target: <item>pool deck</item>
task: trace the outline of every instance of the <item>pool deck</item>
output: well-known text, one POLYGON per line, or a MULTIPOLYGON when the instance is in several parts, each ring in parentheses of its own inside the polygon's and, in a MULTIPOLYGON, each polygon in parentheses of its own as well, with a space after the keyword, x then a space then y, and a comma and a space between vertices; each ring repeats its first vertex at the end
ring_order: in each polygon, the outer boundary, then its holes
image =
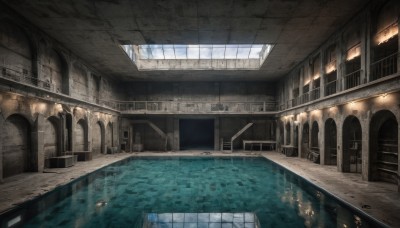
POLYGON ((8 178, 0 185, 0 213, 7 211, 28 200, 32 199, 52 190, 57 187, 64 185, 75 179, 115 162, 131 157, 154 156, 262 156, 276 163, 297 174, 339 198, 351 204, 366 213, 392 227, 400 227, 400 193, 397 192, 397 186, 395 185, 382 182, 371 182, 363 181, 360 174, 346 173, 337 172, 335 166, 323 166, 315 164, 307 160, 293 157, 287 157, 279 153, 273 152, 245 152, 241 151, 232 153, 226 153, 215 151, 181 151, 179 152, 151 152, 129 153, 122 153, 111 155, 103 155, 88 162, 78 162, 75 166, 67 168, 48 169, 41 173, 25 173, 8 178))

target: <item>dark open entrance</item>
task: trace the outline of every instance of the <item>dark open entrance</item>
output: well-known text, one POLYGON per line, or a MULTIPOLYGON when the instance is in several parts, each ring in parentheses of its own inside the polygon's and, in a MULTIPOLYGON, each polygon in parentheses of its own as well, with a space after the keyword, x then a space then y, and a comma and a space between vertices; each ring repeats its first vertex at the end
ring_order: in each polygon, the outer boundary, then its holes
POLYGON ((180 135, 180 149, 183 150, 197 149, 198 150, 203 149, 210 150, 214 149, 214 119, 180 119, 179 125, 180 135))

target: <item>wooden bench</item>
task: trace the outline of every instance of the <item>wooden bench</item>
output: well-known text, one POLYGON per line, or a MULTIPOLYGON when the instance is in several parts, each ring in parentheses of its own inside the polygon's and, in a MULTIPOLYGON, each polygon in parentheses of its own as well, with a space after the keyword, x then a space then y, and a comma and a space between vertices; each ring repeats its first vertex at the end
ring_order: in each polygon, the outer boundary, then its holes
POLYGON ((259 145, 260 151, 262 151, 262 145, 264 144, 269 145, 271 150, 274 150, 276 143, 276 141, 268 140, 243 140, 243 150, 246 150, 246 144, 250 144, 251 146, 251 150, 253 149, 253 145, 259 145))

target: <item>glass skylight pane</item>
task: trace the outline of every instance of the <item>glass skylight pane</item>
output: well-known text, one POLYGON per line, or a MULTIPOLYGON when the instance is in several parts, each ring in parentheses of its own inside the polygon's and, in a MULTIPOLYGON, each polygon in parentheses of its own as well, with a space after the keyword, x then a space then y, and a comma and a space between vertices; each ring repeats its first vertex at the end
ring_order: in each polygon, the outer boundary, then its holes
POLYGON ((211 59, 212 55, 212 47, 210 44, 209 47, 204 47, 200 46, 200 59, 211 59))
POLYGON ((238 48, 236 47, 231 47, 227 46, 226 48, 225 55, 225 59, 236 59, 238 48))
POLYGON ((250 47, 240 48, 238 48, 237 60, 238 59, 248 59, 249 57, 250 50, 251 48, 250 49, 251 45, 250 47))
POLYGON ((225 45, 214 45, 212 51, 212 59, 224 59, 225 57, 225 45))
POLYGON ((147 45, 122 45, 122 48, 131 59, 134 62, 138 65, 139 70, 165 70, 170 69, 167 64, 171 64, 171 69, 184 70, 192 69, 195 70, 225 70, 229 69, 256 70, 260 68, 269 54, 273 47, 273 45, 265 44, 195 44, 191 45, 179 44, 151 44, 147 45), (212 62, 212 65, 208 60, 218 60, 218 62, 212 62), (248 60, 250 61, 238 62, 234 60, 248 60), (161 60, 161 59, 165 61, 155 61, 151 62, 151 60, 161 60), (140 60, 146 60, 142 65, 140 60), (197 61, 187 61, 185 60, 199 60, 197 61))
POLYGON ((260 57, 260 53, 262 49, 263 45, 253 45, 250 52, 249 57, 251 59, 259 59, 260 57))
POLYGON ((197 45, 186 45, 188 46, 187 51, 187 58, 190 59, 199 59, 200 55, 199 57, 199 46, 197 45))
POLYGON ((164 59, 164 53, 162 47, 162 45, 153 45, 151 46, 151 50, 153 58, 154 59, 164 59))
POLYGON ((141 59, 151 59, 151 52, 150 48, 142 48, 142 46, 139 50, 139 54, 141 59))
POLYGON ((171 48, 166 48, 164 45, 164 53, 165 59, 175 59, 175 51, 173 47, 171 48))
MULTIPOLYGON (((187 59, 187 48, 185 47, 176 47, 179 45, 175 45, 175 55, 176 59, 187 59)), ((179 46, 181 46, 180 44, 179 46)))

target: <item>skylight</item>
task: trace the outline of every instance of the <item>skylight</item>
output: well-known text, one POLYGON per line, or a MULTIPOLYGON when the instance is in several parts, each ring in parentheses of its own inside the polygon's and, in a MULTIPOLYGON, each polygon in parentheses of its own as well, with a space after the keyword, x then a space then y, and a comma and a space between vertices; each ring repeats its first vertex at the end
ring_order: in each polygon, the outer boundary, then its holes
POLYGON ((148 44, 146 45, 122 45, 123 49, 137 66, 139 70, 255 70, 259 69, 270 52, 273 46, 268 44, 204 44, 185 45, 167 44, 148 44))

